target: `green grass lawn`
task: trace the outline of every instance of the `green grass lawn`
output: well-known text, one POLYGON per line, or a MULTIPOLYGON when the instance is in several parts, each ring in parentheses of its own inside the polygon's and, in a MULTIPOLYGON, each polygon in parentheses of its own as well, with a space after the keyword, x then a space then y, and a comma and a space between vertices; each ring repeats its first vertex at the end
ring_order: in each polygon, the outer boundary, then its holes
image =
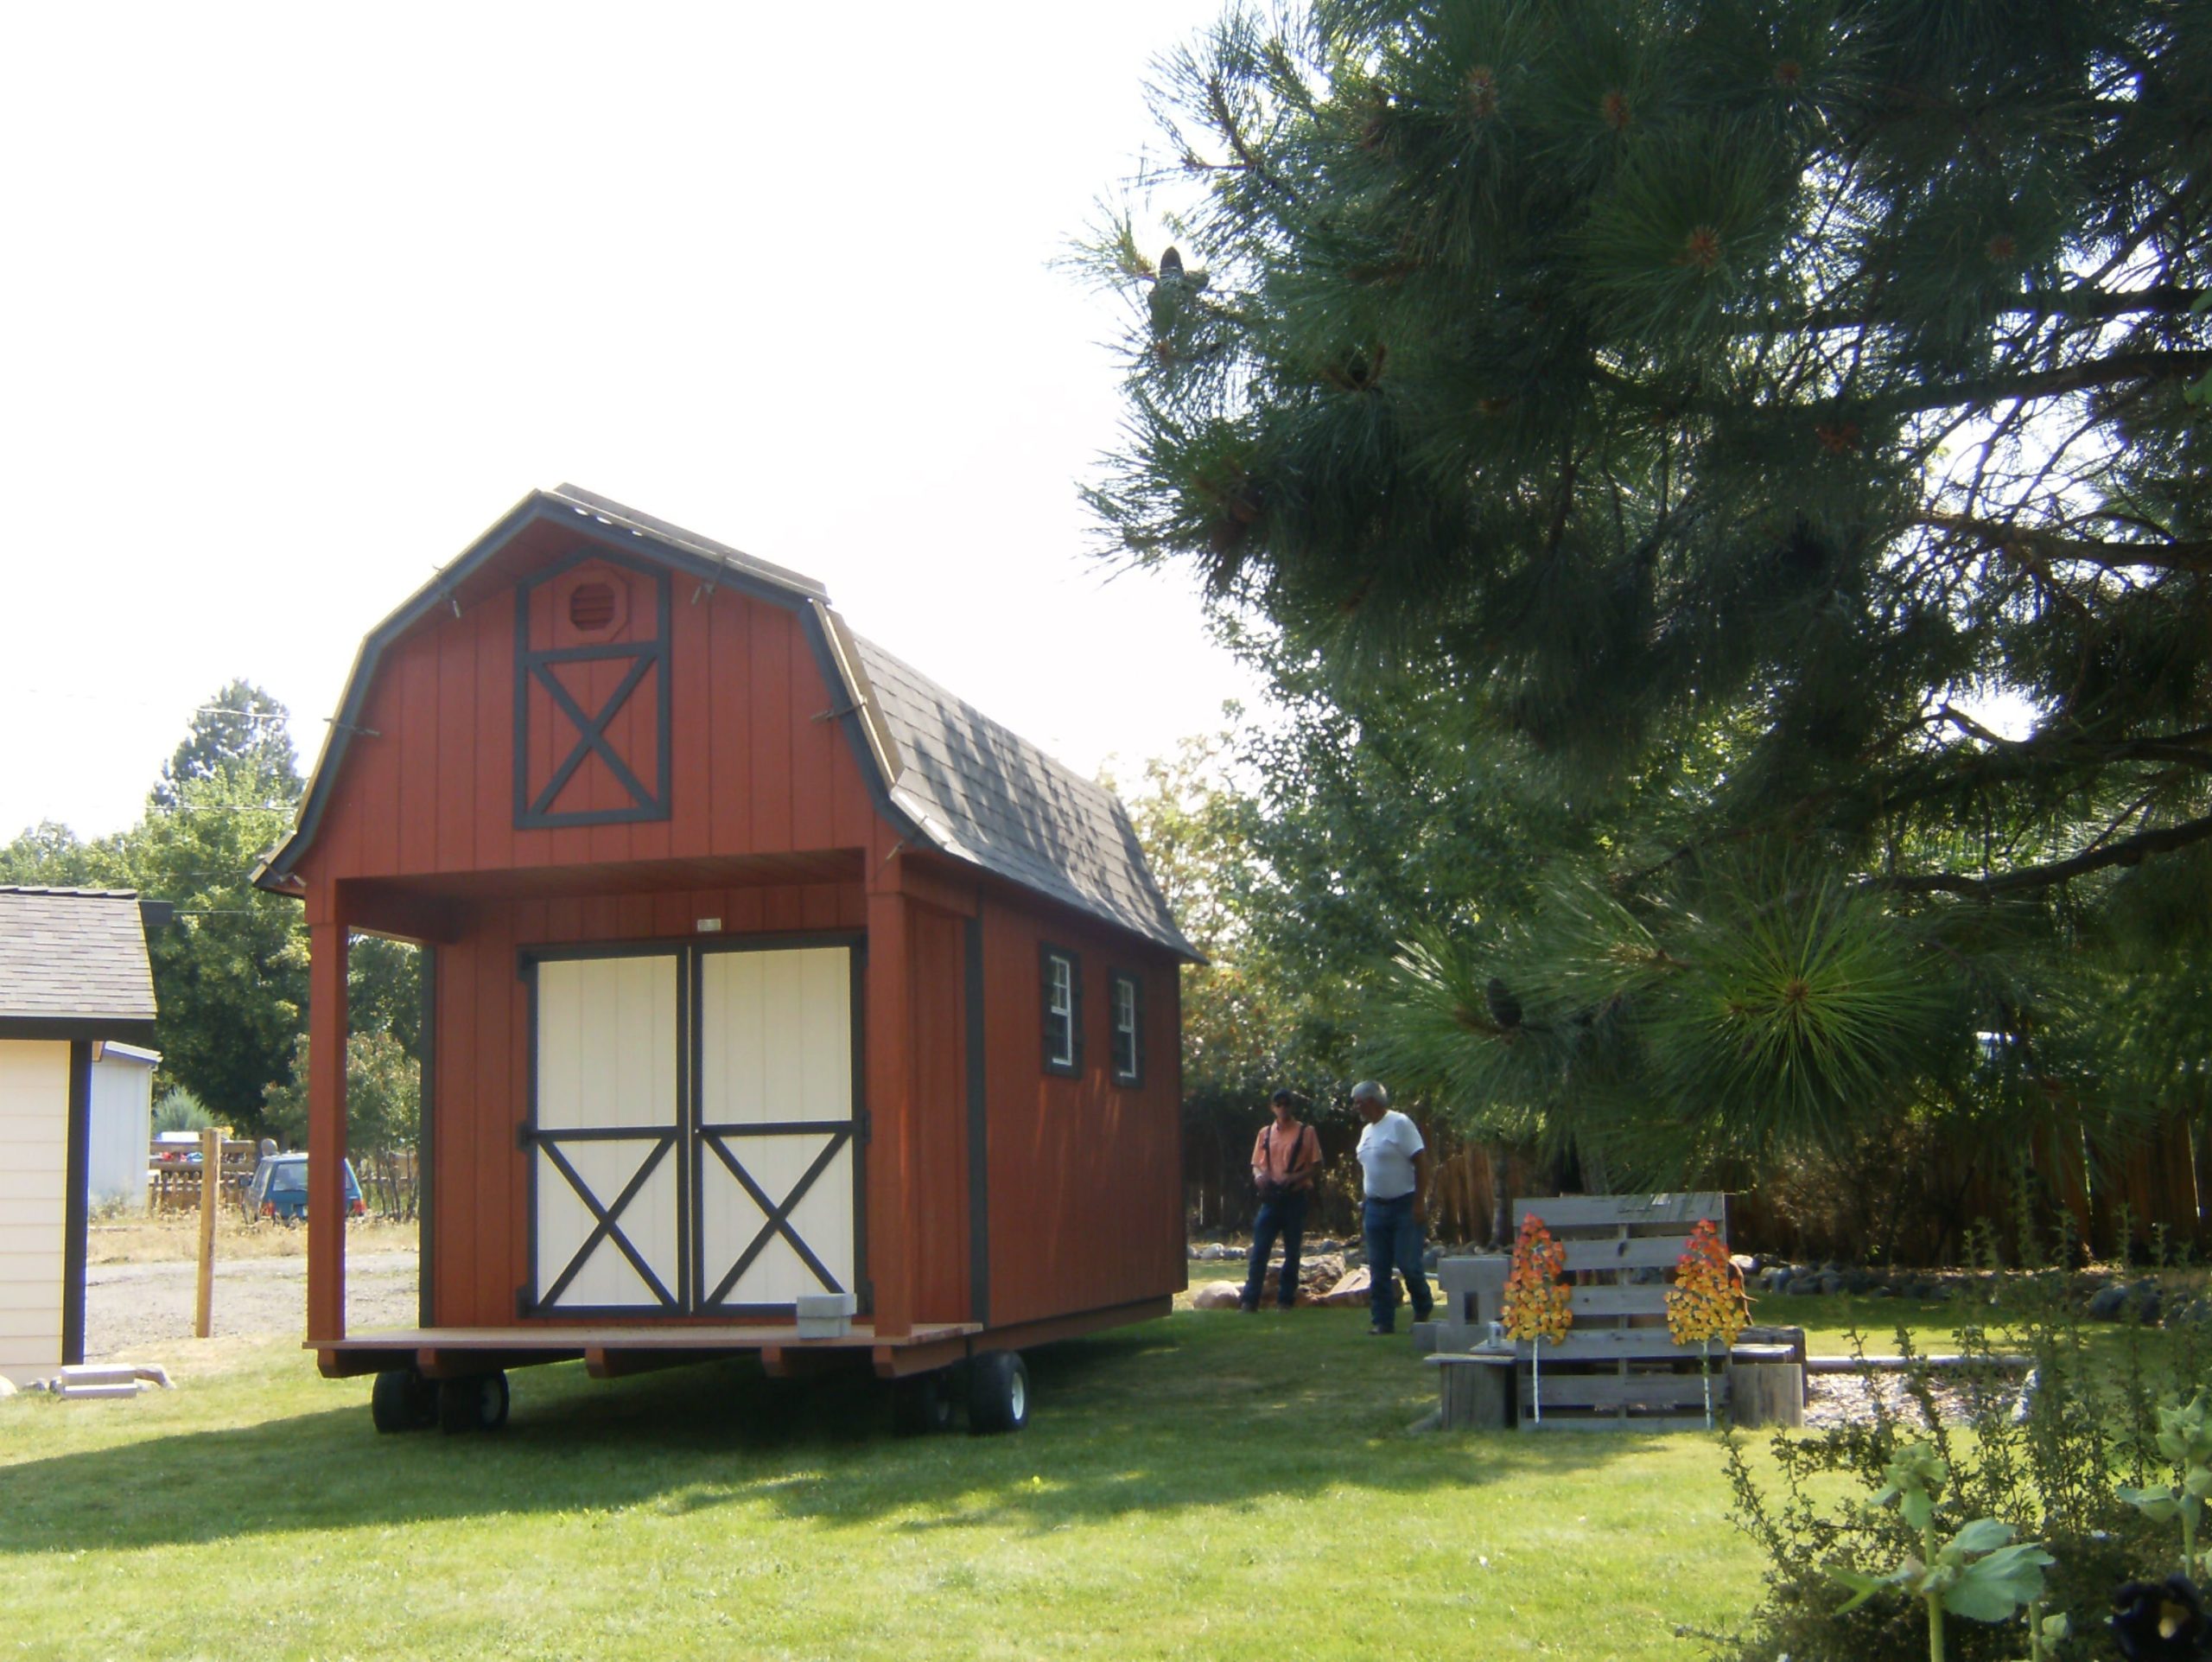
POLYGON ((1192 1314, 1033 1353, 1033 1423, 1014 1437, 895 1439, 884 1398, 866 1382, 785 1385, 725 1365, 599 1384, 572 1366, 516 1372, 512 1422, 497 1436, 378 1437, 368 1424, 366 1381, 322 1382, 299 1352, 270 1348, 131 1403, 0 1404, 0 1656, 318 1657, 1389 1658, 1465 1655, 1694 1659, 1675 1627, 1732 1626, 1758 1595, 1758 1560, 1727 1523, 1719 1446, 1706 1435, 1409 1434, 1433 1390, 1406 1341, 1367 1339, 1362 1310, 1260 1315, 1192 1314))

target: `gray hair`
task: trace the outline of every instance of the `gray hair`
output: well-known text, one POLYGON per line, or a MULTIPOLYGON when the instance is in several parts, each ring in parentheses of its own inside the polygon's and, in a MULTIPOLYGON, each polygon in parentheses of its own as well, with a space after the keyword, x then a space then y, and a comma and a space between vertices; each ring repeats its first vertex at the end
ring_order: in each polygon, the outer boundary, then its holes
POLYGON ((1370 1079, 1362 1081, 1354 1086, 1351 1092, 1351 1098, 1355 1102, 1370 1099, 1387 1108, 1389 1102, 1389 1092, 1380 1082, 1370 1079))

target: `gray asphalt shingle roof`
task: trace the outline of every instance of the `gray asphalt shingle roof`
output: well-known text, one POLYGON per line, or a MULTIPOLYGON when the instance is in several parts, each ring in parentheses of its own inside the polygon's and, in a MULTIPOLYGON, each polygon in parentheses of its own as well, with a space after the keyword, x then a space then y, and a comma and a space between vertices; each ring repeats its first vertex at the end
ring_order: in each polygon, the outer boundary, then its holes
POLYGON ((1194 957, 1152 877, 1127 812, 1115 794, 1079 775, 871 641, 856 638, 861 660, 903 765, 891 786, 892 797, 945 852, 1194 957))
POLYGON ((155 1019, 156 1003, 139 900, 132 891, 97 891, 0 887, 0 1021, 103 1021, 142 1024, 155 1019))

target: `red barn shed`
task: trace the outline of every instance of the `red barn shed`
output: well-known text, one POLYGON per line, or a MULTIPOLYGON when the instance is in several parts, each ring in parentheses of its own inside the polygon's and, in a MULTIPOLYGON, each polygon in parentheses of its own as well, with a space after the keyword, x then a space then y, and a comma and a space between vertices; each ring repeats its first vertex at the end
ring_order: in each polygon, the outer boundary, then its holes
POLYGON ((582 1357, 594 1373, 753 1352, 774 1372, 846 1361, 906 1382, 903 1407, 933 1419, 963 1380, 976 1423, 1018 1425, 1027 1410, 1020 1347, 1163 1313, 1185 1280, 1179 1141, 1179 965, 1192 958, 1116 800, 847 627, 817 583, 570 487, 532 494, 366 637, 294 831, 257 880, 304 901, 312 950, 308 1340, 326 1374, 378 1373, 378 1424, 498 1423, 512 1366, 582 1357), (425 948, 422 1311, 417 1329, 348 1334, 339 1176, 346 1137, 343 1066, 349 933, 392 935, 425 948))

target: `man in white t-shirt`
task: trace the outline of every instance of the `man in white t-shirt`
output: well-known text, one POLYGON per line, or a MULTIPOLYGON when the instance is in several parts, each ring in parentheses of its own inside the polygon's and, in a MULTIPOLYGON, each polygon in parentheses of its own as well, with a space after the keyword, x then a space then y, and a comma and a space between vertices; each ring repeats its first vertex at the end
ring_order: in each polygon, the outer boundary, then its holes
POLYGON ((1365 1124, 1356 1150, 1363 1177, 1363 1236, 1370 1277, 1370 1334, 1389 1334, 1394 1330, 1397 1275, 1403 1275, 1416 1321, 1428 1321, 1433 1302, 1423 1271, 1422 1226, 1429 1168, 1424 1140, 1409 1118, 1389 1107, 1389 1093, 1379 1082, 1370 1080, 1357 1084, 1351 1093, 1353 1107, 1365 1124))

